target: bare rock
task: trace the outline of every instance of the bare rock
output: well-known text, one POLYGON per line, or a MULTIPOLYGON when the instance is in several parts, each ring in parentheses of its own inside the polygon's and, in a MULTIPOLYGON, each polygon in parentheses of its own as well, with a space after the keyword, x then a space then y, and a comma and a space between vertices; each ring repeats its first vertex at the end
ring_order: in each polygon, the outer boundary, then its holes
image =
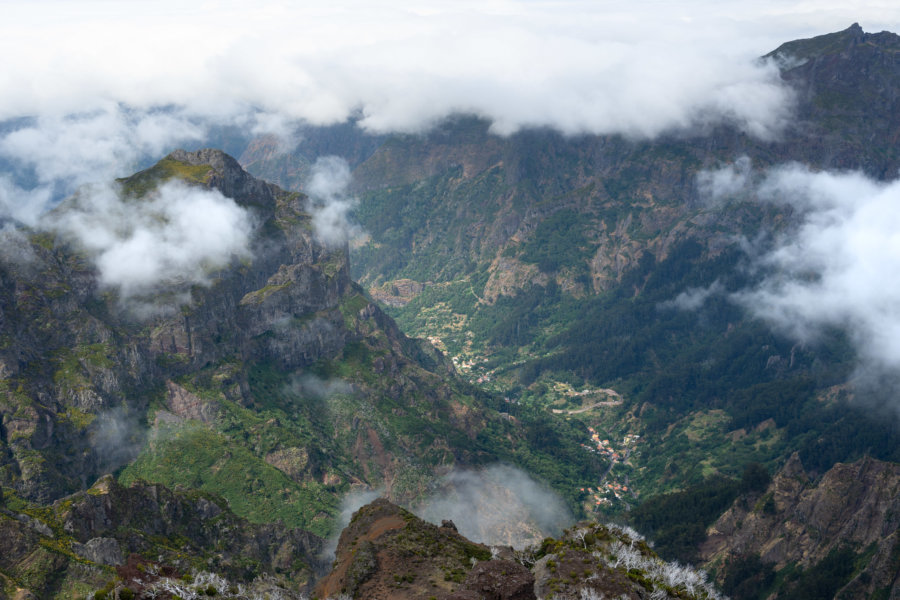
POLYGON ((527 568, 515 562, 503 560, 492 560, 478 563, 467 576, 463 584, 462 588, 476 593, 476 597, 486 600, 532 600, 536 598, 534 589, 535 577, 527 568))
POLYGON ((112 538, 97 537, 90 540, 86 544, 72 543, 72 550, 78 555, 93 562, 109 566, 118 566, 124 564, 124 557, 118 542, 112 538))

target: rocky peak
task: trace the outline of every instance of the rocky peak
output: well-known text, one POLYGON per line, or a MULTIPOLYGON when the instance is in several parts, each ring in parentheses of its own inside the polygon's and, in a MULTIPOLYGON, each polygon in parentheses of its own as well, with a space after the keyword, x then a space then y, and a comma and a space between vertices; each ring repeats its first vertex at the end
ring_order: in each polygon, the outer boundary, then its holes
POLYGON ((210 170, 205 182, 208 187, 219 190, 224 195, 233 199, 242 205, 263 209, 267 212, 274 210, 275 206, 275 198, 279 190, 275 186, 255 178, 244 170, 234 158, 218 149, 206 148, 192 152, 179 149, 172 152, 163 160, 169 160, 196 167, 209 166, 210 170))

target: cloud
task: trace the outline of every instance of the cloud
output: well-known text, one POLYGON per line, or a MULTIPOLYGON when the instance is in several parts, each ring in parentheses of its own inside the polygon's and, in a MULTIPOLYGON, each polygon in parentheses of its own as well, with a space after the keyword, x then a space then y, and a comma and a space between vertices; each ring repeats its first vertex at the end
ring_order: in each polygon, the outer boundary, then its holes
POLYGON ((350 214, 357 203, 356 199, 347 196, 347 188, 351 180, 349 165, 344 159, 334 156, 319 157, 311 168, 311 175, 305 189, 310 198, 308 209, 312 216, 312 222, 317 238, 327 246, 342 246, 360 234, 362 229, 351 220, 350 214))
POLYGON ((183 289, 191 285, 209 285, 213 272, 228 265, 232 259, 249 256, 254 220, 250 213, 216 190, 192 187, 178 181, 170 181, 142 199, 123 199, 115 186, 85 186, 69 201, 47 215, 40 224, 83 248, 98 267, 100 286, 116 289, 125 301, 155 295, 167 286, 183 289))
POLYGON ((520 548, 550 535, 558 535, 563 528, 571 524, 573 516, 559 496, 547 487, 535 481, 524 472, 511 466, 498 464, 479 470, 455 470, 444 477, 438 485, 438 490, 418 507, 414 507, 414 513, 438 525, 445 519, 453 520, 461 534, 472 540, 491 545, 510 545, 520 548))
POLYGON ((147 430, 138 421, 137 415, 129 412, 123 407, 115 407, 98 414, 96 418, 91 425, 88 442, 99 462, 101 472, 109 472, 133 460, 140 453, 146 442, 147 430))
POLYGON ((674 299, 660 303, 658 307, 661 309, 674 309, 688 311, 695 311, 700 309, 710 297, 725 294, 725 287, 719 280, 715 280, 710 286, 701 288, 690 288, 682 292, 674 299))
POLYGON ((329 560, 333 560, 338 544, 341 532, 349 525, 353 515, 359 509, 375 500, 383 495, 383 490, 362 489, 358 489, 350 492, 343 498, 338 510, 338 515, 335 522, 332 535, 327 538, 323 546, 320 556, 324 559, 329 560))
POLYGON ((299 123, 321 125, 343 122, 352 116, 366 130, 418 132, 455 113, 471 113, 492 121, 494 132, 507 134, 526 127, 552 127, 566 133, 620 134, 643 139, 727 122, 758 138, 774 137, 790 119, 791 93, 782 85, 776 66, 755 59, 787 40, 842 29, 858 19, 871 31, 900 24, 900 7, 823 2, 817 4, 696 0, 674 3, 477 1, 405 3, 393 0, 298 3, 268 2, 249 4, 225 0, 191 4, 137 0, 126 5, 101 0, 5 2, 0 28, 0 53, 7 57, 0 69, 0 175, 29 174, 0 187, 0 202, 28 206, 6 211, 30 216, 81 185, 130 174, 143 157, 158 158, 178 145, 202 143, 214 126, 236 126, 253 135, 275 134, 289 150, 299 123))
MULTIPOLYGON (((777 234, 768 248, 752 257, 763 278, 755 287, 734 293, 731 298, 743 306, 752 314, 799 341, 814 342, 825 329, 838 328, 849 333, 864 368, 870 372, 896 371, 900 366, 900 285, 896 276, 900 269, 900 180, 877 182, 858 172, 815 172, 801 165, 793 164, 771 169, 755 183, 748 184, 749 163, 699 176, 713 193, 729 194, 738 189, 762 202, 791 207, 793 224, 777 234)), ((692 289, 679 296, 681 305, 692 305, 702 300, 705 292, 692 289)))
POLYGON ((353 385, 339 378, 335 378, 326 380, 317 377, 311 374, 307 374, 302 376, 294 376, 286 387, 285 392, 295 396, 317 399, 327 399, 337 395, 345 395, 354 393, 353 385))
POLYGON ((33 171, 39 184, 46 185, 62 181, 72 189, 80 185, 111 179, 120 174, 123 167, 134 167, 141 156, 160 156, 174 143, 202 139, 207 130, 180 111, 130 111, 121 106, 102 102, 102 106, 86 105, 88 111, 65 115, 42 115, 32 122, 14 128, 0 139, 0 156, 13 165, 33 171))
POLYGON ((697 189, 702 200, 711 207, 721 204, 729 200, 745 195, 751 191, 752 175, 752 163, 750 157, 742 156, 732 164, 715 170, 704 170, 699 172, 696 177, 697 189))

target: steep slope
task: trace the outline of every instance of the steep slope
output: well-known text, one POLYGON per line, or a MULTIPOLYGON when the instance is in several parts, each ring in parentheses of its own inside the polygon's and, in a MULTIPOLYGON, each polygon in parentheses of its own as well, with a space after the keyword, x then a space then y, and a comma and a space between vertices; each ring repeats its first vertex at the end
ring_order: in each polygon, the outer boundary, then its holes
MULTIPOLYGON (((186 585, 193 572, 214 573, 231 585, 249 585, 261 575, 268 580, 268 585, 286 595, 305 588, 315 571, 322 570, 318 556, 323 541, 308 532, 276 525, 253 525, 233 514, 223 498, 196 491, 171 491, 160 485, 137 484, 129 488, 122 487, 109 475, 87 490, 65 498, 49 506, 37 506, 10 496, 0 510, 0 533, 4 542, 0 561, 0 597, 21 597, 22 590, 30 592, 33 598, 80 598, 98 589, 127 589, 138 593, 164 583, 158 580, 169 578, 186 585)), ((264 582, 254 584, 261 589, 264 582)))
POLYGON ((761 494, 738 501, 715 522, 702 546, 703 558, 709 567, 717 568, 728 592, 736 598, 755 598, 775 581, 773 575, 783 579, 781 597, 793 597, 896 598, 900 590, 900 465, 866 458, 850 464, 837 464, 814 483, 808 478, 796 453, 761 494))
MULTIPOLYGON (((370 237, 353 251, 353 273, 409 334, 426 337, 451 356, 468 380, 519 402, 511 410, 537 405, 596 428, 598 441, 583 440, 598 453, 620 457, 601 485, 579 495, 585 506, 619 510, 647 495, 698 483, 717 473, 737 478, 747 463, 759 460, 774 470, 795 450, 816 474, 872 451, 880 459, 899 460, 897 431, 890 420, 848 408, 858 391, 844 385, 854 369, 854 351, 843 332, 830 329, 814 344, 799 344, 751 318, 727 296, 758 283, 762 272, 750 267, 745 239, 756 254, 797 219, 789 208, 734 198, 725 206, 708 203, 697 173, 729 164, 746 170, 750 177, 771 166, 793 161, 818 169, 858 169, 877 179, 892 177, 900 166, 896 143, 900 70, 895 60, 899 37, 891 33, 866 34, 855 24, 845 31, 785 44, 769 55, 796 96, 793 117, 780 139, 758 141, 726 127, 668 135, 655 140, 631 140, 616 136, 564 136, 548 130, 528 130, 506 137, 492 136, 485 121, 465 115, 450 119, 426 134, 388 136, 366 160, 351 152, 359 220, 370 237), (693 308, 679 310, 678 298, 693 308)), ((264 170, 262 143, 244 153, 242 161, 264 170)))
MULTIPOLYGON (((379 487, 396 499, 410 499, 425 493, 434 478, 455 466, 501 459, 540 465, 555 476, 588 477, 597 461, 563 462, 566 444, 546 450, 530 444, 525 428, 491 410, 492 398, 455 378, 453 366, 431 347, 406 337, 349 277, 347 250, 319 243, 302 197, 250 177, 232 158, 212 149, 195 152, 176 151, 149 169, 119 182, 112 192, 85 189, 48 215, 47 231, 17 230, 8 241, 0 270, 3 348, 0 444, 0 483, 24 497, 43 504, 87 487, 99 476, 119 468, 118 477, 126 486, 142 480, 204 490, 223 496, 238 515, 257 523, 281 522, 323 534, 329 531, 340 497, 355 488, 379 487), (171 228, 194 193, 244 211, 248 247, 221 264, 206 256, 189 270, 178 253, 150 286, 133 283, 146 265, 139 256, 114 281, 94 240, 120 233, 97 226, 85 237, 75 225, 114 213, 126 216, 117 226, 127 231, 131 222, 171 228), (104 197, 112 209, 96 212, 96 204, 104 197)), ((175 234, 165 229, 155 242, 162 246, 175 234)), ((149 244, 143 251, 149 255, 166 250, 149 244)))
POLYGON ((406 511, 382 499, 361 508, 341 535, 334 568, 316 587, 317 596, 333 598, 343 593, 352 598, 428 598, 454 600, 504 600, 624 598, 720 598, 718 592, 707 582, 705 573, 660 560, 637 533, 631 530, 594 523, 580 523, 558 539, 546 538, 540 545, 517 551, 507 547, 490 548, 471 542, 458 534, 452 521, 444 521, 440 527, 423 521, 406 511))

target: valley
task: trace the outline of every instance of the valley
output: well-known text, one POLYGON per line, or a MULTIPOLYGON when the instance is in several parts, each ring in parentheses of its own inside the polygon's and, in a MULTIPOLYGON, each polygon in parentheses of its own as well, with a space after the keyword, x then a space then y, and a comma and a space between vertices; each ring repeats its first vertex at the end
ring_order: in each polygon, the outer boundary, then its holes
POLYGON ((364 113, 332 125, 298 124, 291 141, 227 125, 205 136, 227 142, 235 157, 200 143, 161 154, 133 173, 108 182, 80 185, 31 224, 9 218, 0 234, 0 538, 0 599, 284 598, 589 599, 601 597, 774 599, 900 597, 900 455, 893 297, 879 268, 893 265, 895 178, 900 169, 900 36, 854 25, 842 31, 787 43, 761 58, 791 95, 791 119, 777 135, 759 135, 726 119, 644 136, 525 127, 501 133, 485 114, 447 114, 422 130, 378 132, 364 127, 364 113))

